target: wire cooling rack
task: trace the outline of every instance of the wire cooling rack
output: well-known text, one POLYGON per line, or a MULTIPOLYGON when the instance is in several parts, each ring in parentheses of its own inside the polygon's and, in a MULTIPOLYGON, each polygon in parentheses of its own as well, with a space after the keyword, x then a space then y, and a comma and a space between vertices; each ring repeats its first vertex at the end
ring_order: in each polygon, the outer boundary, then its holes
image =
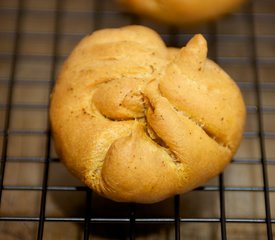
POLYGON ((109 0, 65 0, 61 1, 53 0, 44 1, 40 0, 2 0, 0 4, 0 145, 1 158, 0 181, 0 239, 167 239, 271 239, 275 231, 275 59, 275 0, 254 0, 238 11, 217 21, 191 29, 178 28, 162 25, 131 15, 109 0), (183 46, 194 33, 203 33, 209 43, 209 57, 218 62, 236 81, 243 93, 247 108, 247 123, 243 141, 238 152, 223 174, 191 192, 151 205, 116 203, 98 196, 69 174, 59 161, 53 149, 47 114, 50 93, 59 67, 77 42, 84 36, 96 29, 122 26, 130 24, 143 24, 153 28, 159 32, 169 46, 183 46))

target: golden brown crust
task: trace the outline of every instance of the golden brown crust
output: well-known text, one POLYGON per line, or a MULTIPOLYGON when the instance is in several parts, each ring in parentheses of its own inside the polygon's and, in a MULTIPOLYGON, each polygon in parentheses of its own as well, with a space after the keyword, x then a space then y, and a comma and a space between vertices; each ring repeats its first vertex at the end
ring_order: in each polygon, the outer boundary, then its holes
POLYGON ((228 13, 232 11, 240 5, 246 0, 185 0, 117 0, 119 2, 130 10, 136 13, 149 17, 153 18, 157 20, 171 24, 180 25, 187 25, 199 23, 209 20, 214 19, 224 14, 228 13))
POLYGON ((155 32, 147 28, 139 26, 130 26, 118 29, 109 29, 98 31, 83 39, 74 50, 63 66, 52 94, 50 113, 51 124, 57 152, 70 171, 80 178, 83 182, 100 194, 114 200, 147 203, 159 201, 175 194, 188 191, 221 172, 237 149, 242 135, 245 116, 245 108, 239 89, 226 73, 214 63, 206 58, 207 48, 205 39, 200 35, 193 37, 183 49, 169 49, 155 32))

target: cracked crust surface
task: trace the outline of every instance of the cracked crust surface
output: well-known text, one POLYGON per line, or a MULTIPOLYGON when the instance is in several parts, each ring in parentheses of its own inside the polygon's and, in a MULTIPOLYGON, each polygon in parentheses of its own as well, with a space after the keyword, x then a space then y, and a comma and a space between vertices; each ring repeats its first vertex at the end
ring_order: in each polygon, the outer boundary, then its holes
POLYGON ((245 108, 240 91, 232 79, 216 64, 207 58, 207 43, 201 35, 195 35, 183 49, 168 49, 156 32, 145 27, 131 26, 125 28, 100 30, 84 38, 73 51, 63 66, 52 94, 50 113, 50 117, 55 145, 58 154, 69 170, 90 187, 100 194, 116 201, 127 201, 145 203, 156 202, 178 193, 186 192, 208 180, 221 172, 234 154, 240 142, 245 118, 245 108))
POLYGON ((164 22, 171 24, 180 25, 190 25, 200 23, 205 21, 214 19, 224 14, 231 12, 247 0, 222 0, 224 1, 216 0, 155 0, 116 0, 120 3, 126 7, 133 12, 164 22))

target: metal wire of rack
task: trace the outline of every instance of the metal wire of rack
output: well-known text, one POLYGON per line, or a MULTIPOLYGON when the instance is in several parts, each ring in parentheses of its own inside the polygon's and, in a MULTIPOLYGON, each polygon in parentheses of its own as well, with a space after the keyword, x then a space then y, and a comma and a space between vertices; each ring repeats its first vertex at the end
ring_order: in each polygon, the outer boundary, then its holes
POLYGON ((65 0, 36 1, 32 0, 16 0, 0 2, 0 147, 1 157, 0 180, 0 239, 185 239, 272 239, 275 232, 275 102, 275 0, 256 0, 249 3, 237 12, 217 21, 192 29, 176 28, 158 24, 126 13, 112 1, 82 0, 77 1, 65 0), (49 104, 49 96, 59 67, 74 45, 85 35, 96 29, 121 26, 129 24, 141 24, 150 26, 159 32, 168 45, 181 46, 195 33, 202 32, 209 42, 209 57, 215 60, 236 80, 244 95, 248 113, 246 130, 240 149, 225 172, 215 179, 189 193, 152 205, 116 203, 101 198, 68 174, 54 152, 47 112, 49 104))

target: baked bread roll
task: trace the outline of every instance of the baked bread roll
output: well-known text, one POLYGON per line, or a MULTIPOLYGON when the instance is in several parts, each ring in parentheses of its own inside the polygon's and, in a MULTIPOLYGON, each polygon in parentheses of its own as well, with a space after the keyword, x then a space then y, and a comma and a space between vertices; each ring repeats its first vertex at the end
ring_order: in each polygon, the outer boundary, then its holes
POLYGON ((148 28, 140 26, 129 26, 124 28, 100 30, 84 38, 76 47, 66 61, 62 68, 52 94, 50 112, 50 118, 56 151, 69 170, 88 186, 101 195, 116 201, 151 203, 191 190, 220 173, 229 162, 240 142, 243 131, 245 115, 245 107, 240 91, 232 79, 217 65, 207 58, 207 43, 201 34, 195 35, 183 49, 167 48, 157 33, 148 28))
POLYGON ((171 24, 178 25, 190 25, 199 23, 214 19, 220 16, 230 12, 234 10, 246 0, 180 0, 117 0, 119 2, 131 11, 157 20, 171 24))

